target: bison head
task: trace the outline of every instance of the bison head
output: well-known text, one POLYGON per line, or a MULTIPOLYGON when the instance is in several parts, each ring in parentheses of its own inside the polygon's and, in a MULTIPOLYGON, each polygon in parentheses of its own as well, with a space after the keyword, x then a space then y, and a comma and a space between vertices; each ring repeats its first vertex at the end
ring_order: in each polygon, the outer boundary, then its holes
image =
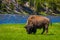
POLYGON ((31 34, 32 32, 32 25, 26 25, 25 28, 28 34, 31 34))

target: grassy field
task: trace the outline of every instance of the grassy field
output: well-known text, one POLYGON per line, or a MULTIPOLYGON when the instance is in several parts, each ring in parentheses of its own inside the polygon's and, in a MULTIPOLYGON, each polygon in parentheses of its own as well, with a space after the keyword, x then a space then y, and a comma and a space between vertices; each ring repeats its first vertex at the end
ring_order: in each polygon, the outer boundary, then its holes
POLYGON ((49 26, 49 31, 47 35, 45 33, 41 35, 42 29, 40 30, 38 29, 36 34, 27 34, 25 29, 24 26, 26 24, 0 24, 0 40, 60 40, 60 23, 53 23, 52 26, 49 26))

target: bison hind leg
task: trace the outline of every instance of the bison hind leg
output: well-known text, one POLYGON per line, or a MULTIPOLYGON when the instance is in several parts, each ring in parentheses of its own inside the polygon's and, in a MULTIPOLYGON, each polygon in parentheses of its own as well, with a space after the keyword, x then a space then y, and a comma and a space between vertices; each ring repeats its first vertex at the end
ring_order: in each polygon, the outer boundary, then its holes
POLYGON ((48 32, 48 26, 45 26, 46 31, 46 35, 48 32))
POLYGON ((42 35, 45 31, 45 27, 43 27, 43 32, 41 33, 42 35))

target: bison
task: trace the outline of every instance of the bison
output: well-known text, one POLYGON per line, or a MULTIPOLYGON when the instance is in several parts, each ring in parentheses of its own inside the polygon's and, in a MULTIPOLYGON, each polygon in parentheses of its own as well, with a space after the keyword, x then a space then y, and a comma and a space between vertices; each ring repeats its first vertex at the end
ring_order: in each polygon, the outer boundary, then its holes
POLYGON ((42 16, 35 15, 31 15, 28 19, 26 24, 25 27, 26 30, 28 34, 34 33, 35 34, 37 30, 37 29, 41 29, 42 27, 43 31, 41 34, 42 34, 46 31, 47 34, 48 32, 49 20, 49 18, 42 16))

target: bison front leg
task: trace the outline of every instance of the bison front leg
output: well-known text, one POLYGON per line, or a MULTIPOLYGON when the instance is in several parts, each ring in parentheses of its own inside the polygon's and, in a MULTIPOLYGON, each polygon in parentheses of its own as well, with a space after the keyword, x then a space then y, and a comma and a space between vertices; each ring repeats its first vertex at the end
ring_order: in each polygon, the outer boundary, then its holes
POLYGON ((33 34, 35 34, 37 30, 38 29, 34 28, 32 30, 33 34))
POLYGON ((42 35, 45 31, 45 27, 43 27, 43 32, 41 33, 42 35))

